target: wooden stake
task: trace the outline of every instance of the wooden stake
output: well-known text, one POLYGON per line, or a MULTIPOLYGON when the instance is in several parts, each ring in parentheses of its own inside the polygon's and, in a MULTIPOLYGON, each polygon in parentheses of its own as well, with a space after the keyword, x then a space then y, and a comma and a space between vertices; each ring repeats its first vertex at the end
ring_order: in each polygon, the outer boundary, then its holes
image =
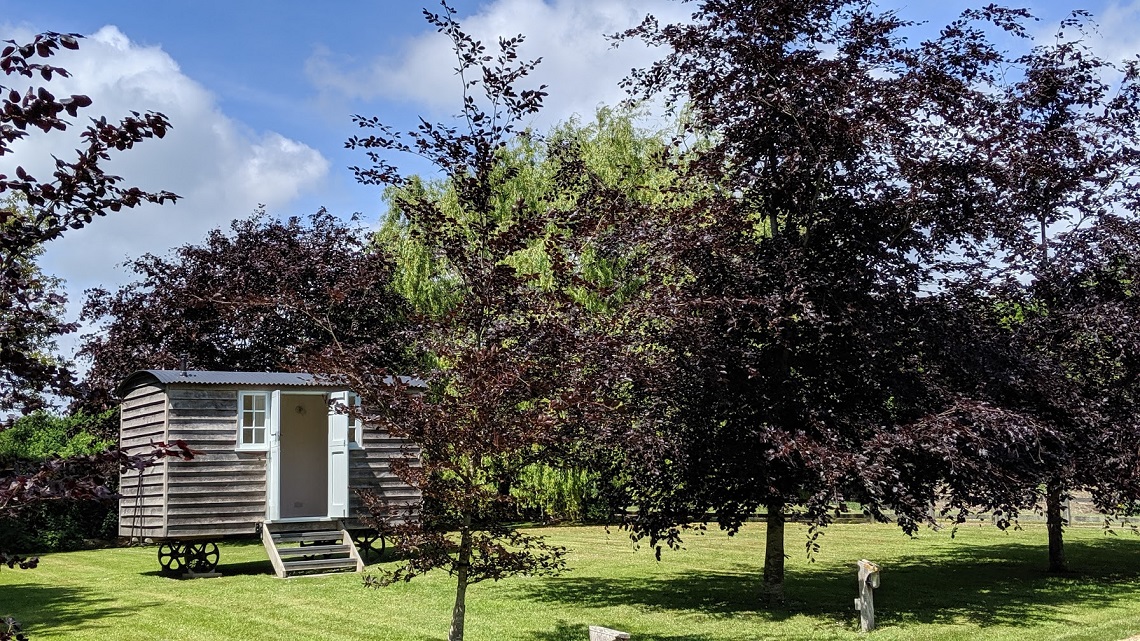
POLYGON ((874 617, 873 589, 880 586, 880 566, 868 560, 864 559, 858 562, 858 583, 859 597, 854 600, 855 609, 860 612, 861 631, 868 632, 875 628, 874 617))

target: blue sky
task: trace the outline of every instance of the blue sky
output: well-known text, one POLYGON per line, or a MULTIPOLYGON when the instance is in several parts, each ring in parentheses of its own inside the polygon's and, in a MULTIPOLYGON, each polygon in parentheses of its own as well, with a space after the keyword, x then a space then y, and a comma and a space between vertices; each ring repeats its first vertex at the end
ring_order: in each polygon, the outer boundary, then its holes
MULTIPOLYGON (((436 120, 456 111, 458 87, 446 41, 424 23, 419 2, 270 2, 154 0, 0 0, 0 37, 21 39, 45 29, 88 35, 79 52, 58 60, 76 75, 66 89, 95 99, 90 113, 121 117, 128 109, 163 111, 175 127, 167 140, 147 142, 111 166, 129 182, 151 189, 171 189, 185 198, 175 206, 112 215, 51 245, 43 265, 66 279, 73 302, 87 286, 122 284, 130 275, 115 266, 144 252, 162 253, 177 244, 199 241, 207 230, 248 214, 261 202, 275 215, 307 214, 322 205, 342 216, 358 211, 375 220, 382 212, 378 189, 356 186, 347 167, 364 159, 343 149, 343 141, 354 133, 350 114, 376 115, 393 125, 412 126, 417 113, 436 120)), ((588 117, 597 105, 621 100, 617 83, 629 68, 652 62, 654 52, 632 45, 613 51, 601 36, 633 24, 650 11, 669 21, 684 19, 691 7, 667 0, 454 0, 462 22, 484 41, 499 35, 528 34, 525 55, 545 58, 535 80, 551 86, 547 111, 534 123, 539 129, 578 113, 588 117)), ((1098 50, 1111 57, 1134 55, 1140 48, 1140 0, 1090 0, 1081 4, 1052 0, 1020 3, 1042 18, 1040 32, 1043 36, 1072 8, 1090 9, 1103 23, 1098 50)), ((941 26, 964 8, 985 2, 892 0, 882 3, 909 18, 941 26)), ((17 160, 28 165, 75 144, 63 136, 16 148, 17 160)))

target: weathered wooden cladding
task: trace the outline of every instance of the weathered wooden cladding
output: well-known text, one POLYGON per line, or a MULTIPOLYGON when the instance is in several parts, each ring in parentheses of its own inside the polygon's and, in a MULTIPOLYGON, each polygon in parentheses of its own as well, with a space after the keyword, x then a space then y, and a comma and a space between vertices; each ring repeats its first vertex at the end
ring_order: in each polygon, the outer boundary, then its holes
MULTIPOLYGON (((120 476, 120 491, 123 497, 119 505, 119 535, 145 537, 161 536, 164 525, 165 499, 164 493, 166 469, 165 460, 160 460, 154 466, 138 472, 126 472, 120 476)), ((120 448, 140 450, 151 443, 166 441, 167 411, 165 391, 158 385, 143 385, 131 390, 124 398, 121 411, 120 448)))
POLYGON ((259 523, 265 520, 267 491, 266 456, 264 452, 237 452, 238 389, 221 388, 189 389, 172 386, 168 389, 171 409, 170 430, 172 437, 184 440, 203 455, 191 461, 175 461, 170 464, 168 487, 168 527, 171 532, 198 532, 212 523, 224 530, 239 530, 252 534, 259 523))
MULTIPOLYGON (((367 490, 373 492, 386 501, 391 508, 402 512, 408 507, 419 503, 421 495, 418 489, 409 486, 391 471, 391 463, 416 456, 416 450, 410 441, 394 438, 384 431, 366 427, 361 434, 362 447, 350 450, 349 469, 349 484, 351 490, 367 490)), ((367 515, 356 492, 350 492, 349 511, 350 518, 356 519, 367 515)))

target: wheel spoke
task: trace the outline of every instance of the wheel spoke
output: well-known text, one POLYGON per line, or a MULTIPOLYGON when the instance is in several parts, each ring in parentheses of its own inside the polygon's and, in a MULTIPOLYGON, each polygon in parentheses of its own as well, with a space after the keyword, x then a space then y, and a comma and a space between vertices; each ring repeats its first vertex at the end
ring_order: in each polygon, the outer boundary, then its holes
POLYGON ((187 546, 186 557, 186 565, 191 572, 200 573, 207 573, 213 571, 216 567, 218 563, 220 555, 217 544, 213 542, 200 542, 187 546))
POLYGON ((367 561, 371 555, 375 555, 376 559, 382 557, 386 544, 384 537, 374 532, 360 532, 353 537, 354 541, 361 552, 362 557, 367 561))
POLYGON ((176 575, 182 573, 185 569, 186 565, 185 558, 185 546, 177 542, 161 544, 158 549, 158 558, 162 572, 166 574, 176 575))

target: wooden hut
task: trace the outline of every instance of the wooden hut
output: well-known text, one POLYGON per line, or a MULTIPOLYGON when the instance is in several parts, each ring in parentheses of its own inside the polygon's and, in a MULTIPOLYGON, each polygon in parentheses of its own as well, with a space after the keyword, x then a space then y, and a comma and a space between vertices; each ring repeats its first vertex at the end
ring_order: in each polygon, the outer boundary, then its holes
POLYGON ((418 503, 419 493, 392 474, 389 462, 405 455, 406 443, 375 429, 365 430, 346 414, 336 412, 337 403, 352 407, 357 397, 342 386, 326 384, 305 373, 142 370, 126 378, 117 390, 122 401, 120 445, 127 447, 182 440, 203 454, 190 461, 164 460, 140 474, 131 471, 122 475, 118 534, 159 543, 159 562, 165 573, 212 573, 218 562, 218 540, 261 537, 278 577, 313 571, 361 570, 364 564, 353 542, 372 548, 380 533, 369 531, 360 521, 362 507, 353 489, 370 489, 394 504, 418 503))

